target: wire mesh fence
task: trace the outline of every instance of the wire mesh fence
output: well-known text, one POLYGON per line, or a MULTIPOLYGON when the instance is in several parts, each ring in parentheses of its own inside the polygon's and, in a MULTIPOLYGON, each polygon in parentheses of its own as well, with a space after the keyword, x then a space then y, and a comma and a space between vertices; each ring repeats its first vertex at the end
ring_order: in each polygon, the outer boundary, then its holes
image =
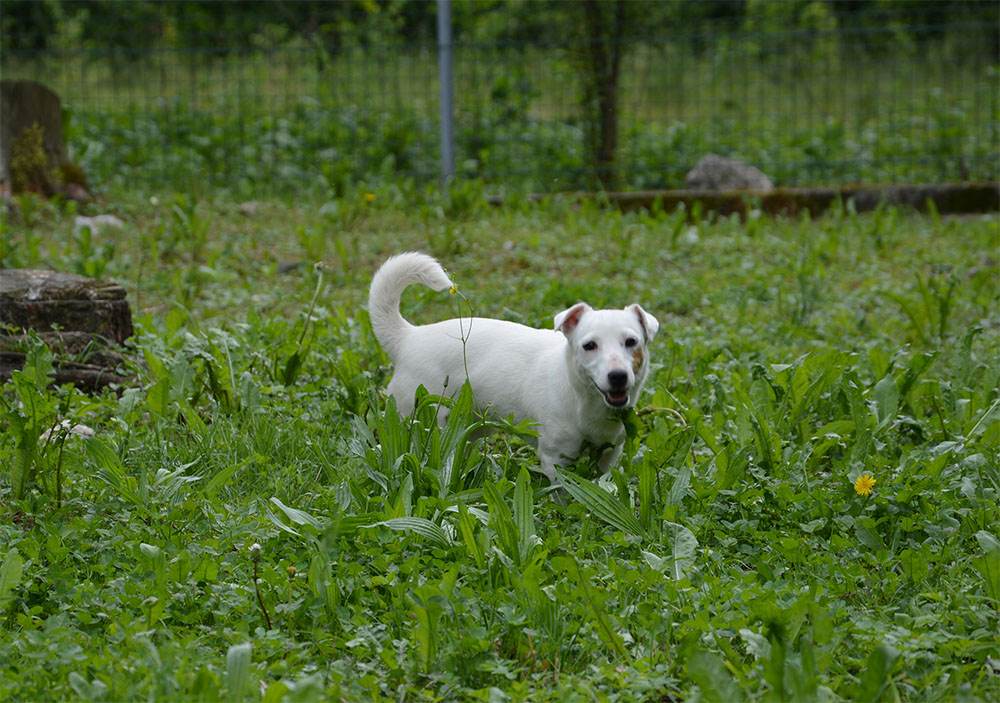
MULTIPOLYGON (((1000 39, 988 7, 973 3, 974 17, 947 10, 963 3, 940 4, 935 22, 917 22, 897 4, 882 4, 878 14, 848 16, 802 28, 748 22, 742 3, 721 3, 724 12, 691 25, 642 31, 641 21, 624 36, 583 37, 568 12, 527 36, 503 30, 484 40, 459 31, 453 46, 458 175, 546 191, 593 187, 600 180, 588 136, 597 117, 587 98, 585 57, 594 42, 616 42, 622 61, 614 87, 614 165, 624 189, 683 187, 685 174, 703 154, 714 152, 756 164, 779 185, 866 182, 929 182, 995 179, 1000 169, 1000 39)), ((331 41, 323 27, 301 33, 266 25, 256 35, 227 34, 224 27, 169 40, 169 24, 137 25, 127 43, 117 35, 61 41, 62 46, 26 47, 22 24, 4 23, 0 59, 4 79, 36 79, 58 92, 64 103, 71 154, 98 186, 225 187, 247 192, 312 188, 339 190, 359 181, 401 176, 433 181, 439 173, 437 46, 431 32, 376 32, 363 29, 360 18, 352 30, 366 41, 331 41)), ((330 4, 285 1, 295 9, 330 4)), ((494 3, 501 19, 510 7, 494 3)), ((642 3, 642 13, 662 4, 642 3)))

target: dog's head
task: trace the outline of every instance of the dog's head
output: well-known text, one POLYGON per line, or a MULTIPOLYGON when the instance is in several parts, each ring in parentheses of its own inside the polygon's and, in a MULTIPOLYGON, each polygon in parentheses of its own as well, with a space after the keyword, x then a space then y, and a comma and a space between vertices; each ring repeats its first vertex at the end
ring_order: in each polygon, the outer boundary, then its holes
POLYGON ((579 303, 555 316, 554 328, 563 332, 569 343, 569 353, 574 370, 580 379, 593 385, 610 408, 634 407, 649 370, 647 344, 655 335, 659 325, 656 318, 644 311, 637 303, 620 310, 595 310, 585 303, 579 303))

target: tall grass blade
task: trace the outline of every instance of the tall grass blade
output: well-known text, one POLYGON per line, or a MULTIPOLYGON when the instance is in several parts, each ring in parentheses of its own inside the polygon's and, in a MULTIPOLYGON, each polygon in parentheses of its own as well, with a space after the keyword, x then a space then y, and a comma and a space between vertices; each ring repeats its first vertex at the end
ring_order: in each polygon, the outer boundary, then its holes
POLYGON ((458 502, 459 522, 459 530, 461 534, 467 550, 473 557, 478 568, 483 569, 486 565, 485 553, 481 543, 476 534, 475 525, 468 509, 464 502, 458 502))
POLYGON ((654 508, 653 499, 656 475, 656 465, 651 455, 647 453, 643 458, 639 473, 639 518, 642 528, 648 531, 651 527, 654 508))
POLYGON ((226 665, 227 700, 232 703, 243 700, 249 687, 250 681, 250 669, 252 645, 248 642, 232 645, 227 652, 226 665))
POLYGON ((495 533, 501 552, 517 566, 521 566, 520 555, 520 539, 513 513, 493 482, 487 481, 483 486, 483 495, 489 509, 489 521, 488 525, 495 533))
POLYGON ((535 548, 541 541, 535 532, 534 517, 533 493, 530 483, 530 477, 526 469, 522 468, 518 476, 514 493, 514 519, 519 537, 519 550, 521 563, 526 564, 530 559, 531 555, 535 548))

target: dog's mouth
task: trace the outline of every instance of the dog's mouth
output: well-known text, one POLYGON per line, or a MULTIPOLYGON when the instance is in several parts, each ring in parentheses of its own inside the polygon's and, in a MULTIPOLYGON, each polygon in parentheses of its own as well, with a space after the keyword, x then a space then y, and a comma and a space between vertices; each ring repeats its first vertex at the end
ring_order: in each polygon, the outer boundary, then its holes
POLYGON ((603 391, 603 395, 606 403, 613 408, 620 408, 626 405, 629 400, 628 391, 623 389, 624 390, 617 390, 603 391))

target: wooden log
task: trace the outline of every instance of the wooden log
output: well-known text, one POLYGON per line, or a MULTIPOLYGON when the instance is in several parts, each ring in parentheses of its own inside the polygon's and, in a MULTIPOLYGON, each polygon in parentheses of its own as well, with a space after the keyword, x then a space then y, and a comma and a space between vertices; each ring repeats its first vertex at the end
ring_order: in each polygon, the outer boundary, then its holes
MULTIPOLYGON (((88 392, 98 391, 112 384, 123 386, 134 380, 116 373, 113 369, 101 365, 71 362, 59 362, 54 366, 52 385, 61 385, 72 382, 76 387, 88 392)), ((12 351, 0 351, 0 382, 5 382, 11 378, 13 372, 23 368, 25 361, 25 353, 12 351)))
MULTIPOLYGON (((93 334, 75 331, 37 332, 38 337, 49 347, 53 354, 65 360, 112 369, 124 364, 126 360, 122 354, 103 345, 93 334)), ((7 335, 0 333, 0 352, 21 352, 27 347, 26 335, 7 335)))
POLYGON ((94 280, 74 274, 43 270, 9 269, 0 271, 0 322, 8 326, 9 333, 0 333, 0 383, 7 380, 25 363, 26 335, 16 333, 20 329, 33 329, 54 353, 54 384, 71 383, 91 393, 112 384, 125 385, 131 380, 117 372, 125 360, 122 355, 110 347, 124 342, 133 332, 131 314, 124 287, 111 282, 94 280))
POLYGON ((74 274, 53 271, 26 269, 0 270, 0 322, 26 329, 34 329, 40 332, 56 329, 84 332, 98 335, 119 344, 132 335, 133 331, 130 308, 126 298, 127 293, 124 287, 112 282, 96 280, 74 274))

